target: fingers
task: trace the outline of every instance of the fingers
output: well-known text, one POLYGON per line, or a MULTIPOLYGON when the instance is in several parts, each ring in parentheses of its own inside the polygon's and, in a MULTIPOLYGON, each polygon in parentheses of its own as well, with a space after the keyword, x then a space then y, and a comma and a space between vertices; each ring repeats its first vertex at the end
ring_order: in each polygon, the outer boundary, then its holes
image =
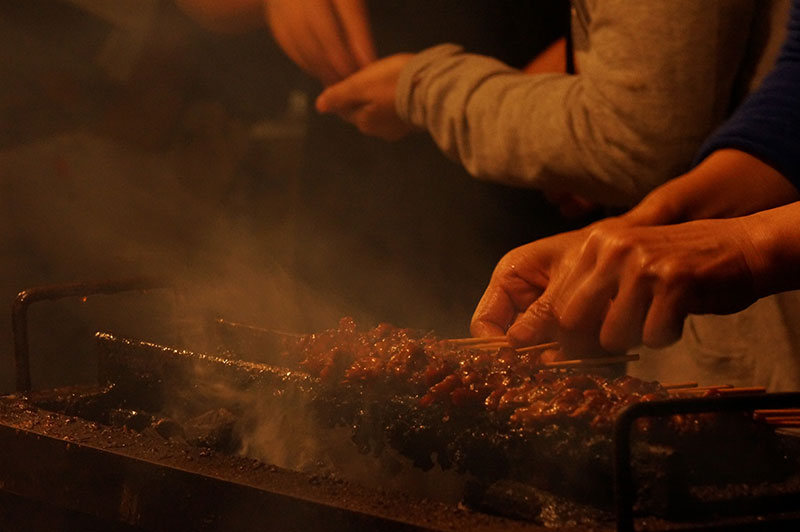
POLYGON ((332 0, 339 17, 352 56, 359 67, 364 67, 377 59, 373 38, 370 28, 367 11, 364 0, 332 0))
POLYGON ((306 19, 310 32, 311 38, 306 40, 309 46, 311 53, 309 58, 315 71, 333 71, 335 80, 343 79, 358 70, 359 66, 350 50, 342 27, 331 3, 317 0, 304 0, 307 6, 307 13, 312 14, 306 19))
POLYGON ((676 341, 681 338, 684 322, 691 304, 686 297, 686 292, 679 290, 660 290, 655 294, 643 326, 642 340, 645 345, 655 348, 664 347, 676 341))
POLYGON ((318 96, 315 105, 317 110, 322 113, 336 113, 341 115, 343 119, 350 121, 357 110, 369 101, 368 97, 360 88, 359 80, 357 74, 328 87, 318 96))
POLYGON ((542 291, 509 272, 502 270, 504 263, 501 261, 473 314, 470 326, 470 332, 475 336, 494 336, 505 334, 509 324, 513 323, 518 314, 527 308, 539 295, 542 291))
POLYGON ((308 73, 313 74, 310 63, 297 40, 297 36, 302 33, 301 25, 295 13, 282 9, 283 5, 279 2, 266 2, 266 14, 267 22, 271 29, 273 36, 284 52, 290 59, 302 69, 308 73))
POLYGON ((552 339, 557 336, 559 323, 549 295, 546 291, 543 295, 527 308, 524 313, 517 318, 507 333, 513 345, 518 346, 535 345, 552 339))
POLYGON ((612 278, 605 283, 596 282, 595 276, 589 276, 570 294, 563 297, 564 304, 560 302, 556 305, 564 308, 559 314, 559 330, 558 339, 563 350, 568 353, 580 356, 586 356, 603 351, 599 339, 602 326, 617 288, 616 284, 612 278))
POLYGON ((267 21, 277 42, 288 56, 301 68, 327 85, 335 83, 350 75, 376 58, 364 0, 270 0, 265 2, 267 21))
POLYGON ((634 270, 623 277, 623 281, 618 293, 611 303, 605 316, 599 334, 599 343, 606 351, 622 353, 642 343, 644 323, 652 302, 652 287, 646 278, 634 270))
POLYGON ((400 72, 411 58, 411 54, 397 54, 373 63, 344 80, 328 88, 319 95, 316 102, 317 111, 324 113, 335 113, 345 120, 355 125, 363 133, 392 141, 400 139, 411 132, 411 127, 399 117, 395 108, 395 95, 398 77, 400 72))

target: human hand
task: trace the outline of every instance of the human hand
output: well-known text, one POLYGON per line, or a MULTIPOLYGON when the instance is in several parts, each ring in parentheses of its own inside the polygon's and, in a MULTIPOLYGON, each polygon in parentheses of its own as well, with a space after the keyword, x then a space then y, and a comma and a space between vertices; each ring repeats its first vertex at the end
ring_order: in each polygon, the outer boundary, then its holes
POLYGON ((334 113, 357 127, 363 133, 389 140, 398 140, 410 132, 412 128, 397 115, 395 104, 395 93, 400 73, 411 58, 413 54, 397 54, 375 62, 344 80, 324 90, 316 100, 316 109, 322 113, 334 113))
POLYGON ((336 83, 374 61, 377 57, 364 0, 263 0, 267 21, 276 40, 285 53, 300 67, 326 85, 336 83))
POLYGON ((642 343, 651 347, 662 347, 680 338, 685 317, 690 313, 727 314, 741 310, 757 299, 753 271, 760 269, 758 257, 749 238, 748 229, 742 219, 704 220, 669 226, 630 227, 618 218, 593 225, 583 232, 584 240, 563 253, 560 259, 551 267, 546 288, 506 332, 516 344, 524 345, 557 338, 565 352, 581 356, 598 351, 623 352, 642 343))
MULTIPOLYGON (((585 229, 560 234, 532 242, 514 249, 505 255, 499 262, 495 268, 489 284, 476 308, 471 321, 470 332, 476 337, 504 335, 523 314, 531 310, 532 306, 543 294, 551 281, 551 273, 558 270, 558 266, 566 254, 585 240, 585 229)), ((541 340, 547 339, 547 331, 542 331, 541 340)), ((524 345, 528 338, 520 338, 520 345, 524 345)), ((548 310, 540 306, 535 311, 548 310)))

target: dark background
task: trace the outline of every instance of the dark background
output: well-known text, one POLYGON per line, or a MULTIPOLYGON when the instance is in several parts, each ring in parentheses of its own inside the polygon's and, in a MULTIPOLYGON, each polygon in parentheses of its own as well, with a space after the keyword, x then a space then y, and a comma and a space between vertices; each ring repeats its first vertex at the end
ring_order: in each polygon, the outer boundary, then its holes
MULTIPOLYGON (((363 136, 346 123, 313 112, 313 100, 321 87, 286 59, 265 28, 240 35, 219 35, 203 30, 168 0, 132 2, 0 0, 0 266, 0 297, 9 307, 17 291, 37 285, 148 274, 175 279, 191 296, 182 303, 198 316, 217 316, 280 329, 308 331, 334 326, 342 315, 352 315, 365 328, 381 321, 457 336, 467 336, 469 317, 498 259, 512 247, 570 227, 537 192, 479 182, 441 154, 424 133, 391 144, 363 136)), ((436 1, 370 2, 373 29, 381 56, 450 41, 521 67, 566 30, 566 1, 436 1)), ((100 328, 143 337, 173 328, 171 295, 154 294, 37 304, 30 314, 34 387, 91 379, 91 333, 100 328)), ((2 317, 0 343, 0 392, 13 388, 10 320, 2 317)))

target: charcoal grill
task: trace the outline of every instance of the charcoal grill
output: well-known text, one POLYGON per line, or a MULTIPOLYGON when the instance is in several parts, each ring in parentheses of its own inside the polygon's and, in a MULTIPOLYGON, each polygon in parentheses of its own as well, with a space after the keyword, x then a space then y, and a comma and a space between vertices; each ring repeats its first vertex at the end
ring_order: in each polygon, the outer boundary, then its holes
MULTIPOLYGON (((378 529, 385 530, 543 530, 537 523, 489 514, 507 503, 477 505, 478 510, 397 491, 365 486, 334 475, 294 471, 217 449, 188 444, 184 438, 173 438, 176 428, 169 423, 138 423, 132 416, 122 423, 111 423, 109 411, 156 412, 165 404, 197 401, 198 393, 171 395, 174 390, 196 390, 197 383, 187 382, 187 367, 203 367, 237 385, 256 382, 261 386, 290 388, 304 394, 308 377, 280 368, 237 358, 232 352, 270 349, 261 336, 248 334, 247 328, 220 321, 200 329, 215 331, 211 343, 224 344, 225 357, 98 333, 99 384, 33 391, 30 378, 26 312, 32 302, 68 297, 81 297, 125 291, 163 289, 166 284, 149 278, 37 288, 21 293, 13 307, 17 393, 0 397, 0 517, 7 528, 30 521, 31 512, 37 512, 42 530, 55 528, 179 530, 303 530, 323 528, 330 530, 378 529)), ((714 522, 690 520, 674 522, 652 517, 633 516, 636 497, 631 464, 631 428, 639 416, 670 416, 678 413, 800 406, 800 394, 768 394, 759 396, 673 400, 635 405, 618 418, 615 440, 615 519, 568 522, 562 530, 703 529, 795 529, 800 521, 800 481, 791 477, 776 489, 742 486, 727 495, 748 511, 728 518, 719 509, 720 500, 709 499, 709 512, 719 516, 714 522)), ((518 506, 519 492, 511 497, 518 506)))

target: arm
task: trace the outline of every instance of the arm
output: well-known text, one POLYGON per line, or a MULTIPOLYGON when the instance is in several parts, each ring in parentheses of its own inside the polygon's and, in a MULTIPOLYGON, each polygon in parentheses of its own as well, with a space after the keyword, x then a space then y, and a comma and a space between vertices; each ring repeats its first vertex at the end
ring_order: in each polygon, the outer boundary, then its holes
MULTIPOLYGON (((795 203, 739 218, 694 221, 675 225, 652 227, 633 227, 617 224, 601 223, 581 233, 580 244, 566 245, 560 259, 553 262, 545 289, 515 320, 507 332, 515 343, 524 345, 558 337, 565 351, 583 356, 596 351, 622 352, 641 344, 658 348, 680 339, 684 318, 689 314, 728 314, 744 309, 761 297, 780 291, 800 288, 800 279, 796 274, 800 258, 800 203, 795 203)), ((473 319, 473 331, 481 334, 483 325, 476 322, 489 320, 495 324, 499 315, 496 293, 508 290, 520 293, 509 280, 509 264, 517 263, 532 272, 529 261, 538 254, 534 243, 513 251, 499 265, 473 319)))
POLYGON ((683 322, 688 313, 728 313, 740 310, 764 295, 796 287, 800 280, 795 273, 800 262, 800 193, 785 177, 755 157, 737 150, 722 150, 709 156, 696 169, 656 189, 639 205, 621 217, 604 220, 582 230, 545 239, 515 249, 500 261, 472 319, 471 331, 478 336, 506 333, 518 344, 535 344, 558 336, 566 350, 581 354, 602 350, 621 351, 643 343, 655 348, 679 339, 683 322), (728 219, 707 220, 703 217, 720 217, 728 219), (755 212, 751 217, 735 218, 755 212))
POLYGON ((298 66, 327 85, 337 82, 375 60, 376 54, 364 0, 176 0, 179 6, 202 25, 210 30, 229 33, 244 31, 267 25, 281 48, 298 66))
POLYGON ((621 218, 605 220, 578 232, 555 253, 541 253, 541 243, 534 242, 510 252, 499 264, 473 318, 472 329, 477 336, 505 331, 518 343, 534 343, 543 337, 559 336, 566 348, 581 352, 597 349, 624 350, 640 343, 658 347, 678 338, 687 313, 727 313, 742 309, 764 295, 800 287, 800 205, 796 188, 800 158, 796 148, 800 143, 800 69, 800 0, 794 1, 788 41, 776 67, 762 87, 706 145, 719 147, 689 173, 657 189, 636 208, 621 218), (789 201, 795 202, 742 217, 693 221, 674 225, 641 227, 642 224, 669 223, 706 216, 738 216, 789 201), (529 285, 532 271, 538 282, 535 293, 521 288, 529 285), (785 176, 764 161, 775 161, 785 176), (753 148, 753 154, 731 148, 753 148))
POLYGON ((741 216, 800 200, 798 189, 778 171, 750 154, 735 149, 723 149, 710 155, 691 171, 660 186, 645 197, 643 201, 623 216, 630 225, 651 225, 670 224, 706 218, 725 218, 741 216))
POLYGON ((556 192, 567 191, 584 195, 608 204, 632 204, 656 185, 686 170, 699 144, 722 119, 728 107, 732 83, 746 43, 752 9, 752 1, 663 1, 640 3, 606 0, 594 3, 588 30, 591 47, 587 50, 575 45, 581 75, 547 74, 527 76, 492 59, 463 53, 458 47, 447 45, 430 49, 414 57, 401 74, 397 94, 397 109, 401 118, 430 132, 439 147, 477 176, 556 192))

